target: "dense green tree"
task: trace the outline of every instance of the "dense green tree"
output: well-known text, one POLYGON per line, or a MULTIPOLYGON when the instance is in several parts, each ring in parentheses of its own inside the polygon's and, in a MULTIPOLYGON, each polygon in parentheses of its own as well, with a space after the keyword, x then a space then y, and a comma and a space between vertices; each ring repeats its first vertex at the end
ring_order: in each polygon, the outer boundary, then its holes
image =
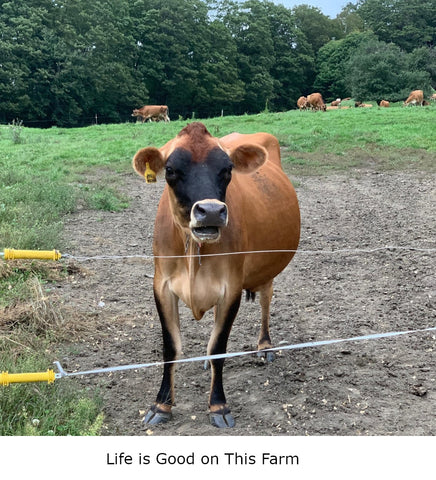
POLYGON ((352 96, 357 100, 372 99, 379 101, 383 99, 391 101, 405 100, 412 89, 421 89, 428 94, 430 90, 430 76, 428 72, 412 67, 413 54, 408 54, 392 43, 388 44, 379 40, 373 39, 362 44, 357 48, 349 62, 347 78, 349 82, 352 96))
POLYGON ((345 37, 344 39, 332 41, 323 46, 318 53, 317 61, 318 73, 314 83, 314 89, 320 91, 326 100, 330 101, 337 98, 344 98, 352 96, 352 90, 347 76, 350 60, 354 55, 357 49, 361 44, 365 44, 377 38, 371 33, 361 33, 353 32, 345 37))
POLYGON ((327 100, 356 94, 363 95, 363 84, 368 91, 383 84, 398 96, 410 85, 417 88, 436 84, 435 23, 435 0, 363 0, 347 4, 335 20, 323 15, 319 9, 305 5, 289 9, 266 0, 92 0, 7 0, 0 0, 0 122, 8 122, 17 117, 33 125, 59 125, 70 126, 90 124, 97 114, 99 123, 129 120, 132 109, 148 103, 168 104, 172 117, 196 115, 202 117, 233 113, 255 113, 267 108, 276 111, 292 108, 300 95, 319 89, 327 100), (378 50, 359 50, 361 43, 370 41, 378 50), (356 86, 361 74, 362 88, 356 86), (367 69, 359 73, 360 65, 365 65, 367 69), (397 70, 389 76, 389 69, 397 70))
MULTIPOLYGON (((311 49, 311 56, 314 58, 321 47, 332 40, 338 39, 344 37, 341 26, 337 21, 333 21, 321 12, 319 8, 303 4, 297 6, 292 9, 295 24, 298 30, 303 33, 311 49)), ((309 70, 304 94, 313 93, 312 85, 316 76, 315 68, 309 70)))
POLYGON ((313 53, 316 54, 321 47, 333 39, 341 39, 344 35, 343 31, 339 23, 334 21, 322 13, 319 8, 303 4, 293 8, 292 12, 293 12, 297 28, 303 32, 307 41, 312 47, 313 53))
POLYGON ((286 110, 294 107, 298 98, 307 91, 307 85, 312 84, 315 68, 315 60, 313 52, 304 32, 295 25, 295 17, 291 11, 281 6, 277 6, 270 3, 268 16, 273 43, 275 61, 271 69, 271 73, 276 82, 274 94, 271 105, 274 110, 286 110))
POLYGON ((412 51, 409 57, 409 69, 412 71, 424 71, 428 73, 430 77, 431 87, 436 90, 436 46, 431 47, 421 47, 416 49, 412 51))
POLYGON ((416 48, 423 46, 436 46, 436 0, 359 0, 357 7, 357 11, 364 23, 365 28, 373 31, 379 38, 379 39, 388 43, 394 43, 407 52, 410 52, 416 48))
POLYGON ((249 113, 258 112, 265 109, 274 96, 274 79, 270 73, 275 61, 273 41, 268 21, 266 3, 255 0, 251 0, 240 5, 235 2, 227 2, 222 6, 221 17, 224 23, 231 33, 237 48, 237 55, 238 75, 244 85, 245 93, 243 100, 240 106, 241 110, 249 113))
POLYGON ((198 84, 195 96, 195 108, 200 116, 216 116, 223 112, 232 113, 244 97, 245 93, 244 82, 238 77, 237 62, 237 50, 230 33, 221 22, 215 20, 210 23, 203 39, 208 48, 203 48, 197 60, 199 72, 198 77, 198 84))
POLYGON ((96 113, 105 121, 118 121, 125 116, 130 104, 145 90, 138 83, 130 64, 132 56, 129 52, 125 10, 128 0, 120 0, 88 2, 84 0, 31 0, 27 2, 14 0, 0 3, 1 44, 0 91, 0 117, 4 122, 18 116, 28 121, 38 120, 40 124, 76 125, 90 122, 96 113))
POLYGON ((363 21, 360 15, 358 14, 356 5, 352 3, 347 3, 342 9, 340 13, 336 16, 335 22, 339 24, 342 32, 342 36, 345 36, 351 33, 355 32, 359 32, 363 31, 363 21))
POLYGON ((291 108, 306 87, 313 71, 314 56, 304 34, 295 24, 295 18, 290 10, 267 1, 251 0, 241 4, 227 0, 220 3, 218 11, 219 17, 230 32, 235 41, 237 48, 237 58, 239 77, 243 82, 245 87, 245 95, 240 107, 240 112, 257 112, 266 108, 274 110, 282 110, 291 108))
POLYGON ((236 62, 236 46, 227 30, 221 22, 210 19, 208 5, 200 0, 169 0, 164 2, 156 0, 140 0, 133 3, 130 18, 134 18, 135 56, 135 67, 150 93, 150 103, 168 104, 171 111, 183 116, 191 115, 193 111, 198 115, 216 115, 223 109, 227 111, 233 110, 235 104, 239 102, 243 94, 243 83, 238 77, 236 62))
POLYGON ((17 0, 13 0, 9 2, 1 2, 0 27, 0 115, 4 120, 6 111, 9 117, 19 116, 23 109, 27 111, 29 119, 42 118, 45 113, 45 108, 48 101, 44 91, 50 84, 50 77, 49 52, 45 40, 49 37, 48 16, 49 1, 37 1, 21 2, 17 0))
POLYGON ((77 93, 83 96, 79 104, 85 106, 84 113, 88 120, 96 114, 104 121, 118 121, 125 118, 132 109, 131 105, 140 102, 147 97, 147 91, 133 67, 134 59, 133 38, 131 34, 130 18, 128 14, 128 0, 95 0, 91 2, 84 0, 64 0, 62 7, 57 3, 59 11, 55 13, 62 39, 69 36, 67 48, 63 50, 66 61, 66 67, 78 65, 80 69, 73 77, 76 81, 77 93))

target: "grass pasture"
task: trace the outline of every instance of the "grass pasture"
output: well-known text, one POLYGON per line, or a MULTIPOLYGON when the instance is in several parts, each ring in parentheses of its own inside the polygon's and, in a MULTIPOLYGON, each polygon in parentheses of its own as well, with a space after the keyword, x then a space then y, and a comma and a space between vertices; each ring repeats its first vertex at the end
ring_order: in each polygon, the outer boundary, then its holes
MULTIPOLYGON (((64 216, 78 209, 120 211, 128 205, 129 200, 117 190, 116 177, 111 172, 131 174, 131 158, 139 148, 149 145, 160 146, 178 133, 188 122, 180 120, 169 123, 102 125, 78 129, 43 129, 24 128, 14 132, 7 126, 0 127, 0 248, 58 249, 62 252, 70 247, 61 243, 64 216)), ((276 135, 282 145, 284 167, 291 176, 320 175, 370 168, 379 171, 393 170, 435 172, 436 148, 436 104, 423 108, 394 105, 390 108, 352 108, 313 113, 294 111, 235 117, 222 117, 202 120, 214 136, 223 136, 234 131, 245 133, 265 131, 276 135)), ((86 330, 78 332, 69 330, 62 320, 62 310, 50 300, 51 285, 72 273, 60 266, 51 267, 41 262, 5 262, 0 259, 0 370, 14 372, 46 370, 55 358, 59 343, 65 339, 86 334, 86 330), (21 312, 17 318, 10 312, 21 312)), ((79 390, 67 382, 53 385, 0 387, 0 435, 99 435, 102 426, 101 402, 93 392, 79 390)))

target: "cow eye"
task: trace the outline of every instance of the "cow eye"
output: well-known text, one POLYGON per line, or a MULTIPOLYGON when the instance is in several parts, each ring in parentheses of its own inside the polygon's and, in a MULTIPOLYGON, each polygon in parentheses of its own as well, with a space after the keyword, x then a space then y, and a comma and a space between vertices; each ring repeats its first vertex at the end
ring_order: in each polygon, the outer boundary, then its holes
POLYGON ((167 166, 166 168, 165 166, 166 175, 167 179, 168 177, 173 178, 175 176, 175 172, 173 168, 169 166, 167 166))
POLYGON ((220 174, 224 179, 229 180, 230 180, 232 173, 232 166, 224 168, 223 168, 220 173, 220 174))
POLYGON ((165 178, 167 182, 170 186, 174 186, 180 178, 182 178, 183 174, 181 171, 170 166, 166 166, 165 169, 165 178))

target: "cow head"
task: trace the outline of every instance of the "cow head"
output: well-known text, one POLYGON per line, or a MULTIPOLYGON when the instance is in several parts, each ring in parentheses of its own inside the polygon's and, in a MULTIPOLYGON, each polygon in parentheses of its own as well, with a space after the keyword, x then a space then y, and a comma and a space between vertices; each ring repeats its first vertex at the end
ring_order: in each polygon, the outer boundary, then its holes
POLYGON ((228 208, 226 204, 226 190, 232 178, 232 172, 251 173, 258 169, 265 161, 267 153, 263 147, 256 145, 242 145, 231 151, 223 149, 217 138, 212 137, 203 124, 195 122, 185 127, 177 136, 159 149, 150 147, 139 150, 133 158, 133 167, 141 176, 152 177, 150 172, 157 173, 163 170, 168 187, 172 213, 176 224, 188 232, 197 243, 212 243, 219 240, 222 228, 226 227, 228 220, 228 208))

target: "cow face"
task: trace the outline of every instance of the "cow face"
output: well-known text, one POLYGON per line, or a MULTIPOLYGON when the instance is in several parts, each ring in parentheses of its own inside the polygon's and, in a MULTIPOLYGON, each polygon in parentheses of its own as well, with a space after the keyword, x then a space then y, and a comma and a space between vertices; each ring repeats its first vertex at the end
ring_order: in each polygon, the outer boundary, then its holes
POLYGON ((225 151, 219 144, 218 139, 213 138, 203 125, 199 123, 193 123, 184 128, 176 138, 169 142, 160 149, 149 147, 138 151, 133 160, 134 169, 141 175, 149 176, 150 169, 157 173, 163 169, 169 192, 171 209, 175 222, 183 229, 190 232, 193 239, 198 243, 212 243, 218 241, 222 230, 228 224, 228 208, 225 202, 227 188, 232 178, 232 172, 250 173, 254 171, 264 163, 266 156, 266 150, 262 147, 255 145, 243 145, 230 152, 225 151))
POLYGON ((165 178, 170 188, 174 213, 177 215, 179 223, 184 227, 188 226, 194 239, 200 243, 205 242, 213 242, 219 239, 221 228, 227 225, 228 213, 225 201, 227 187, 231 179, 233 165, 228 155, 219 148, 214 148, 207 153, 202 162, 193 161, 193 156, 191 152, 183 148, 177 148, 169 156, 165 165, 165 178))

